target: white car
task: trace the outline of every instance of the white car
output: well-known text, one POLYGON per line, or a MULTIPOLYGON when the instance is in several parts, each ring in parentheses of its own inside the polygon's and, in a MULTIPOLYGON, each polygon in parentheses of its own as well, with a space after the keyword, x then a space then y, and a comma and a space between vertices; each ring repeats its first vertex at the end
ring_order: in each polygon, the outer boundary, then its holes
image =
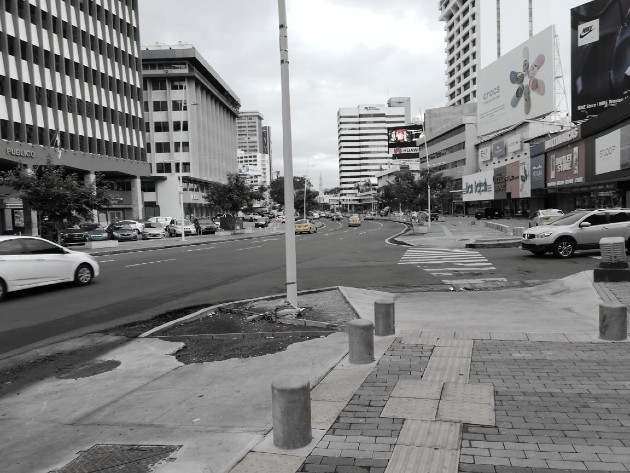
POLYGON ((174 217, 170 217, 156 216, 157 217, 152 217, 148 219, 149 222, 156 223, 160 223, 165 226, 169 224, 174 217))
POLYGON ((564 216, 564 212, 559 209, 541 209, 537 210, 531 218, 529 223, 529 227, 537 226, 542 225, 548 225, 561 218, 564 216))
POLYGON ((173 219, 168 227, 168 232, 170 236, 181 236, 183 231, 185 235, 192 235, 196 234, 196 230, 194 225, 190 220, 186 219, 183 220, 183 226, 181 219, 173 219))
POLYGON ((78 285, 87 285, 100 274, 99 264, 93 257, 87 254, 70 250, 44 239, 38 237, 9 235, 0 237, 0 301, 10 292, 65 282, 73 282, 78 285))
POLYGON ((127 225, 131 227, 137 231, 135 232, 139 235, 141 234, 144 228, 144 224, 141 222, 133 220, 120 220, 122 221, 117 221, 116 224, 125 225, 127 225))

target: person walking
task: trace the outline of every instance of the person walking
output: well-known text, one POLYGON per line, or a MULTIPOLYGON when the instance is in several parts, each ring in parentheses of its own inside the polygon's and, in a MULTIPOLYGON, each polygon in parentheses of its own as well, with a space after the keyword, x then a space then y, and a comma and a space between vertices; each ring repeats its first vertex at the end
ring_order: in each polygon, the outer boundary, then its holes
POLYGON ((194 223, 196 233, 197 235, 201 235, 202 233, 200 224, 198 218, 195 216, 193 216, 192 221, 193 225, 194 223))

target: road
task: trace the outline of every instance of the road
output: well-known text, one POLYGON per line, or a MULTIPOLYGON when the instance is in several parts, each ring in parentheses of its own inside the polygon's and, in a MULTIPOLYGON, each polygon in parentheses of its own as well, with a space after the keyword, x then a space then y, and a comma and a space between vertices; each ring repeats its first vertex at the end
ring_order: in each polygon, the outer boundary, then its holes
MULTIPOLYGON (((0 353, 68 338, 124 323, 146 319, 175 309, 285 293, 284 235, 268 235, 244 240, 233 240, 203 245, 130 253, 99 257, 101 275, 91 286, 38 289, 14 294, 0 306, 0 353)), ((560 278, 595 266, 596 262, 588 253, 569 260, 559 260, 551 256, 539 258, 517 248, 471 249, 414 248, 391 244, 386 240, 405 228, 399 223, 378 221, 364 221, 362 227, 348 228, 344 222, 323 221, 325 226, 315 234, 297 236, 298 290, 337 286, 380 288, 392 291, 427 285, 455 285, 477 281, 498 282, 560 278)))

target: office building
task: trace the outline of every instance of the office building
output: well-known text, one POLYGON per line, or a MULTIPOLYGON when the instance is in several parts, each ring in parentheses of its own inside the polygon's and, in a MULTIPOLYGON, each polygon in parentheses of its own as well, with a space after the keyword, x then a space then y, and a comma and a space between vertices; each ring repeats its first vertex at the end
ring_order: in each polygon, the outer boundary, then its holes
POLYGON ((259 112, 255 111, 241 111, 237 119, 237 140, 238 148, 246 153, 263 153, 263 127, 262 123, 263 119, 263 115, 259 112))
POLYGON ((240 102, 237 96, 191 44, 180 44, 174 45, 161 45, 143 46, 142 57, 145 120, 146 124, 147 155, 156 186, 144 195, 148 214, 174 216, 180 216, 180 192, 183 196, 185 215, 208 216, 213 210, 203 197, 210 181, 227 182, 227 173, 237 173, 237 129, 236 122, 239 112, 240 102), (181 178, 183 190, 179 191, 181 178))
POLYGON ((271 181, 271 172, 269 160, 267 154, 259 153, 245 153, 241 150, 238 150, 237 158, 238 168, 238 172, 247 179, 248 184, 253 186, 256 188, 263 186, 269 188, 271 181))
POLYGON ((341 191, 340 199, 343 205, 353 205, 366 204, 372 201, 373 197, 372 186, 376 186, 376 174, 390 166, 390 156, 388 151, 387 128, 404 124, 410 122, 409 109, 400 98, 396 98, 391 104, 403 106, 391 106, 382 104, 360 105, 356 107, 340 108, 337 115, 338 134, 339 176, 341 191))
MULTIPOLYGON (((141 79, 137 0, 111 0, 103 2, 61 0, 30 2, 19 0, 4 0, 0 6, 0 170, 10 169, 21 163, 29 166, 44 165, 50 160, 74 171, 87 182, 93 182, 95 172, 102 172, 115 192, 115 202, 109 210, 97 216, 99 221, 106 222, 117 216, 143 218, 141 179, 151 173, 144 151, 141 79)), ((15 190, 0 188, 0 233, 16 233, 37 234, 37 215, 24 208, 15 190)))

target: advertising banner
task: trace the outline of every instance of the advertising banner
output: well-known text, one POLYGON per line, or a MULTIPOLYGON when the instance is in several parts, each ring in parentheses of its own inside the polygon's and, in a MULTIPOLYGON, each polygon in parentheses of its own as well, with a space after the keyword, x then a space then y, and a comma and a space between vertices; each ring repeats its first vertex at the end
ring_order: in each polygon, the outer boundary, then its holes
POLYGON ((491 146, 486 146, 488 147, 479 148, 479 162, 483 162, 491 160, 492 156, 491 152, 492 148, 491 146))
POLYGON ((571 9, 571 75, 572 121, 582 120, 599 114, 602 110, 623 100, 630 89, 627 72, 628 66, 627 58, 630 47, 630 25, 627 20, 627 15, 630 8, 630 0, 595 0, 571 9))
POLYGON ((531 181, 530 162, 530 158, 524 158, 519 161, 519 198, 527 198, 531 197, 531 181))
POLYGON ((517 152, 522 150, 522 139, 521 134, 517 134, 507 139, 507 151, 508 153, 512 153, 517 152))
POLYGON ((537 156, 530 159, 531 189, 541 189, 545 188, 545 155, 543 154, 537 156))
POLYGON ((493 172, 494 194, 494 199, 506 199, 507 183, 506 170, 506 166, 501 166, 494 168, 493 172))
POLYGON ((423 124, 416 124, 407 126, 389 127, 388 130, 388 151, 394 160, 403 159, 417 159, 419 152, 418 139, 422 136, 423 130, 423 124))
POLYGON ((584 142, 581 141, 572 145, 563 147, 548 153, 547 158, 547 187, 559 187, 584 182, 585 170, 585 161, 584 142))
POLYGON ((501 158, 506 156, 506 152, 505 141, 501 140, 494 143, 493 142, 492 149, 492 157, 496 159, 497 158, 501 158))
POLYGON ((506 192, 510 193, 512 198, 520 198, 519 189, 519 185, 520 171, 518 162, 514 162, 509 164, 505 166, 506 176, 506 192))
POLYGON ((553 44, 554 28, 550 26, 506 54, 480 71, 478 76, 477 101, 478 132, 480 136, 520 123, 526 120, 546 115, 554 111, 554 48, 553 44))
POLYGON ((595 174, 603 174, 609 172, 618 171, 622 169, 630 168, 630 124, 600 137, 595 140, 595 174))
POLYGON ((463 201, 467 202, 472 201, 493 200, 494 198, 493 181, 494 175, 492 170, 488 170, 470 175, 463 176, 462 184, 463 186, 463 201))

